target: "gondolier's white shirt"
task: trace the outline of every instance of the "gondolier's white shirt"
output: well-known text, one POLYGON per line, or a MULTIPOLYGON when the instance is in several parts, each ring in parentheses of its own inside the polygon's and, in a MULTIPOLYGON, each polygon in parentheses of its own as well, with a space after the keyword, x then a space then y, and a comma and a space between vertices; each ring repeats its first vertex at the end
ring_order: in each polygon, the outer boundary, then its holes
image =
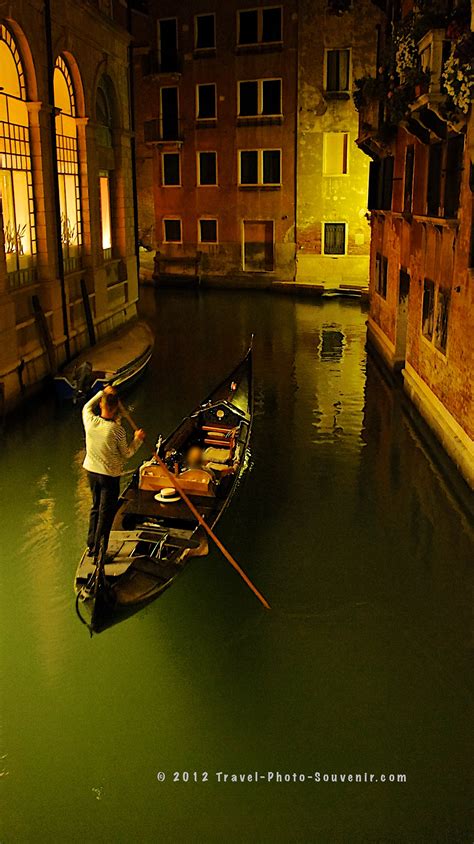
POLYGON ((122 474, 125 461, 136 453, 141 445, 140 441, 134 438, 129 446, 125 430, 119 421, 104 419, 94 413, 94 409, 104 392, 100 390, 84 407, 82 413, 83 422, 86 436, 86 456, 83 463, 83 467, 90 472, 116 477, 122 474))

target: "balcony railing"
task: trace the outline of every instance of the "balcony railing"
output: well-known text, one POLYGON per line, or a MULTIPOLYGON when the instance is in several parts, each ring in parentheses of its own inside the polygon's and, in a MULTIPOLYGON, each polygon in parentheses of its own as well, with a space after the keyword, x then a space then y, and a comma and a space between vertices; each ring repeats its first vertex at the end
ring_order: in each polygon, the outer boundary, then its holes
POLYGON ((159 55, 157 51, 151 51, 146 55, 142 57, 142 75, 145 77, 165 75, 172 75, 181 74, 182 70, 182 63, 178 53, 174 51, 167 53, 163 53, 159 55))
POLYGON ((172 144, 181 143, 184 139, 182 128, 182 122, 178 119, 157 118, 144 122, 144 141, 148 144, 172 144))

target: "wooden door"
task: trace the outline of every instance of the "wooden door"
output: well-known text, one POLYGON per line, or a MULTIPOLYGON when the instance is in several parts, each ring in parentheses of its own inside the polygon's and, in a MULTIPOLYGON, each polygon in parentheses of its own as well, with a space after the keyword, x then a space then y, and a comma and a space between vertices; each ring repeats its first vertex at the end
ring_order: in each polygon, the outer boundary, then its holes
POLYGON ((244 230, 243 232, 244 244, 243 256, 244 270, 248 272, 271 272, 274 268, 274 250, 273 221, 244 221, 244 230))

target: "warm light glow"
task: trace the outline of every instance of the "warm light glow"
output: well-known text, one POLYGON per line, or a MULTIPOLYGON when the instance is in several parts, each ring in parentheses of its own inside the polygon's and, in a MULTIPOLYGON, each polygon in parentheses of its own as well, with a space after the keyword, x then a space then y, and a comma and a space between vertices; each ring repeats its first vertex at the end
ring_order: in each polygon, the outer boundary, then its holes
POLYGON ((112 245, 111 236, 111 224, 110 201, 110 192, 109 177, 108 173, 100 173, 100 202, 101 212, 102 234, 102 246, 104 250, 110 249, 112 245))
POLYGON ((78 154, 75 99, 72 81, 68 68, 62 57, 58 57, 54 72, 54 103, 57 110, 56 119, 56 135, 58 166, 58 180, 60 204, 61 228, 61 237, 63 253, 66 258, 75 260, 79 253, 79 248, 81 241, 81 215, 78 154))
POLYGON ((23 269, 31 266, 31 256, 35 250, 34 227, 34 210, 32 186, 28 112, 25 101, 26 96, 23 71, 19 54, 11 33, 4 25, 0 25, 0 194, 2 209, 5 253, 8 273, 23 269))

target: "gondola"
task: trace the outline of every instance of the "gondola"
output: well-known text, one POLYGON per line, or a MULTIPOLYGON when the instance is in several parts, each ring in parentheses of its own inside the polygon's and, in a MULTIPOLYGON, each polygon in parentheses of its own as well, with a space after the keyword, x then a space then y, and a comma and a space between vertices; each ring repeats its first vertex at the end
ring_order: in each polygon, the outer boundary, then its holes
POLYGON ((248 462, 248 448, 253 416, 252 353, 251 346, 244 358, 228 376, 166 439, 157 443, 157 452, 140 466, 121 496, 111 533, 106 557, 97 564, 84 551, 75 575, 76 609, 80 618, 88 627, 91 633, 97 633, 135 613, 162 594, 182 571, 189 560, 208 553, 207 535, 173 485, 173 476, 208 526, 213 528, 229 504, 248 462), (200 467, 189 466, 189 456, 192 449, 202 457, 200 467), (155 454, 161 458, 168 472, 160 466, 155 454))
POLYGON ((79 401, 86 400, 112 382, 118 391, 122 392, 133 385, 144 372, 152 356, 154 344, 154 336, 148 325, 142 321, 135 321, 81 354, 55 376, 54 381, 57 398, 63 401, 79 401))

